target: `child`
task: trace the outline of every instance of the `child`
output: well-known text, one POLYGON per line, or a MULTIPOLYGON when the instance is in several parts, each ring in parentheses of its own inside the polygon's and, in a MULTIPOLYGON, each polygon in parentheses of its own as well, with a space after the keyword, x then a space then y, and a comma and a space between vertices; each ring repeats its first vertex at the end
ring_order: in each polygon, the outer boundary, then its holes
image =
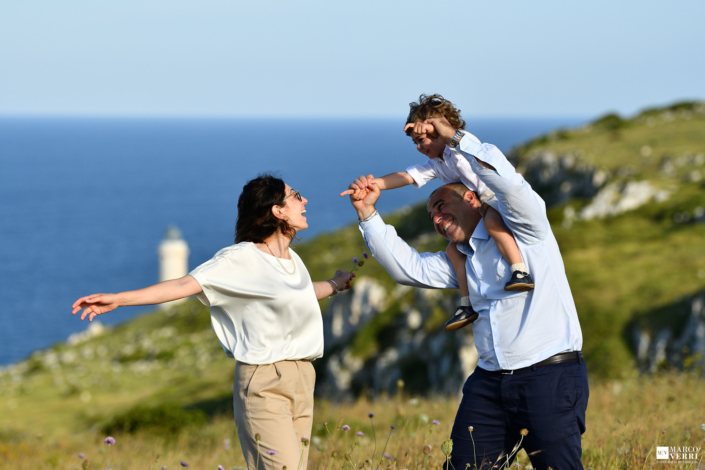
MULTIPOLYGON (((412 184, 419 188, 431 179, 439 178, 445 183, 456 183, 461 182, 468 188, 476 193, 483 204, 480 210, 486 231, 494 241, 500 253, 511 266, 512 278, 504 285, 507 291, 527 291, 534 288, 534 284, 523 261, 514 237, 503 222, 502 217, 496 209, 497 201, 493 193, 472 170, 468 162, 457 150, 445 145, 438 143, 424 135, 413 134, 411 128, 405 132, 413 139, 418 151, 426 155, 429 159, 426 163, 409 167, 406 171, 389 174, 373 180, 381 190, 393 189, 412 184)), ((461 303, 454 315, 446 324, 446 331, 453 331, 474 322, 478 316, 470 304, 465 265, 466 257, 456 247, 452 241, 447 248, 446 253, 454 268, 461 292, 461 303)), ((445 117, 454 128, 465 130, 465 121, 460 118, 460 112, 451 102, 436 94, 428 96, 422 94, 418 103, 411 103, 407 124, 421 122, 434 117, 445 117)), ((463 138, 471 138, 479 143, 479 139, 465 131, 463 138)))

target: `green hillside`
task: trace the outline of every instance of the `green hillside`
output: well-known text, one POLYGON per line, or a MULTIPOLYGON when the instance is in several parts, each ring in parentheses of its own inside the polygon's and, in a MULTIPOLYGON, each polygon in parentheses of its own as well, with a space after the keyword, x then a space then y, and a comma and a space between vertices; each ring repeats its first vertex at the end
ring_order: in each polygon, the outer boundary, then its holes
MULTIPOLYGON (((668 325, 677 336, 684 327, 683 299, 705 289, 705 216, 705 107, 699 103, 648 111, 628 121, 611 115, 581 129, 559 131, 527 143, 510 154, 519 167, 531 169, 537 157, 553 154, 558 162, 570 160, 569 176, 603 173, 605 180, 588 192, 561 201, 553 187, 533 183, 548 199, 559 200, 549 208, 549 217, 562 251, 583 329, 584 351, 593 380, 613 379, 634 372, 636 360, 632 331, 634 324, 654 333, 668 325), (645 181, 668 194, 667 199, 652 199, 633 210, 602 218, 581 219, 578 215, 609 184, 625 185, 645 181)), ((73 345, 62 344, 34 354, 30 359, 0 370, 0 440, 34 435, 39 427, 47 434, 63 434, 79 427, 102 428, 137 404, 155 408, 168 402, 186 406, 186 421, 202 412, 211 415, 230 410, 233 361, 226 358, 211 328, 207 309, 194 299, 168 311, 145 315, 105 333, 73 345)), ((350 269, 352 256, 359 255, 364 245, 356 223, 340 230, 303 240, 294 244, 314 279, 330 278, 335 269, 350 269)), ((365 359, 382 352, 393 329, 389 327, 402 310, 402 303, 415 302, 413 294, 400 297, 353 336, 351 351, 365 359)), ((422 204, 384 216, 386 221, 395 225, 399 234, 420 250, 445 250, 446 242, 434 233, 422 204)), ((359 270, 359 276, 373 277, 390 293, 395 283, 372 258, 359 270)), ((440 330, 449 312, 434 307, 424 328, 428 331, 440 330)), ((416 377, 413 366, 405 368, 410 375, 402 377, 410 385, 416 377)), ((458 296, 456 291, 443 291, 442 296, 458 296)), ((326 358, 315 363, 318 370, 325 366, 326 358)))

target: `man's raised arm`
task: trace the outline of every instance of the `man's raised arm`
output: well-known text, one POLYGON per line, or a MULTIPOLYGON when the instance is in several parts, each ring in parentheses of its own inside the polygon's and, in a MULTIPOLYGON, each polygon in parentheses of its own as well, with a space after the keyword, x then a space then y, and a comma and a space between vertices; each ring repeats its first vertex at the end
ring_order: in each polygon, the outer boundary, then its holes
MULTIPOLYGON (((499 211, 515 237, 521 238, 526 244, 541 242, 551 230, 546 214, 545 203, 516 170, 498 148, 491 144, 478 143, 469 138, 463 138, 462 132, 455 129, 443 118, 431 118, 422 123, 408 124, 407 128, 414 126, 413 133, 424 133, 433 137, 437 142, 455 146, 470 165, 472 170, 495 194, 499 202, 499 211)), ((461 169, 463 165, 456 164, 456 168, 461 169)))
POLYGON ((375 208, 375 204, 380 195, 380 191, 373 182, 372 174, 366 177, 362 176, 350 185, 349 189, 355 191, 350 196, 351 203, 357 212, 363 236, 368 247, 375 258, 397 283, 416 287, 429 288, 458 288, 457 278, 450 262, 444 252, 432 253, 419 253, 396 234, 394 227, 385 224, 375 208))

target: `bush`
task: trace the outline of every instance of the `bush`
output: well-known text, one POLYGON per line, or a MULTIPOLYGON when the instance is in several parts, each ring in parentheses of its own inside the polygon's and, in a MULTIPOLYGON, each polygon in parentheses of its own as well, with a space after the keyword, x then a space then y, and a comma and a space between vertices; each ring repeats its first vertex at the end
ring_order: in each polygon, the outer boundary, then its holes
POLYGON ((186 410, 174 402, 151 407, 144 405, 139 405, 122 414, 116 416, 102 428, 103 433, 110 435, 122 432, 133 434, 139 431, 147 430, 168 436, 176 436, 185 428, 203 426, 207 421, 207 415, 201 410, 186 410))

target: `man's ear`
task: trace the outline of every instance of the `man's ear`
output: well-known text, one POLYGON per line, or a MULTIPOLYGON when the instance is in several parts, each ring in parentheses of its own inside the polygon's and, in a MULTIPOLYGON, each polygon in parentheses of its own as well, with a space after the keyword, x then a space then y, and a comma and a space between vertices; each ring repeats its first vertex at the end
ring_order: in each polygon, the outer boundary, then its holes
POLYGON ((475 206, 475 202, 477 201, 477 198, 474 192, 470 190, 469 190, 467 191, 466 191, 463 197, 464 202, 471 206, 475 206))

